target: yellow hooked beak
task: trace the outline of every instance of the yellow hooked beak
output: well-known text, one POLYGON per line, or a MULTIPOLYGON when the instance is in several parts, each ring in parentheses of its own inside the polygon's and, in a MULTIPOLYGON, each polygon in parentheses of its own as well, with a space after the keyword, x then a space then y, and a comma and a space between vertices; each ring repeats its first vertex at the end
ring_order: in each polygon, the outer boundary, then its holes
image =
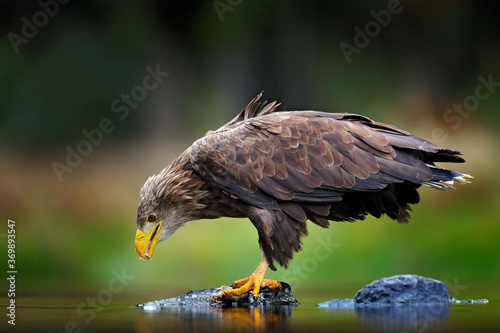
POLYGON ((160 229, 162 222, 160 221, 155 227, 150 229, 149 233, 147 236, 139 229, 137 229, 135 240, 135 248, 140 257, 146 259, 151 259, 154 249, 154 248, 157 243, 159 239, 160 233, 160 229))

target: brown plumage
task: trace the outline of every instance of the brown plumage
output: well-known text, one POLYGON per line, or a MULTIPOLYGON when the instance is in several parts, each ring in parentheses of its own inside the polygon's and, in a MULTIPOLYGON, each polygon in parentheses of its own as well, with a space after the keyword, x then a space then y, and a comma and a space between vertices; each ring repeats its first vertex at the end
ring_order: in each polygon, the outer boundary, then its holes
POLYGON ((327 113, 312 111, 276 112, 277 103, 258 102, 259 94, 237 117, 216 131, 211 131, 198 140, 161 173, 148 179, 141 191, 141 201, 137 217, 137 227, 148 234, 149 215, 155 214, 155 221, 162 221, 161 227, 149 232, 160 241, 169 237, 179 226, 192 219, 227 217, 248 217, 258 231, 260 247, 271 268, 274 262, 286 267, 294 252, 301 249, 301 236, 307 234, 306 219, 326 229, 331 221, 354 221, 370 214, 378 218, 385 214, 401 223, 408 223, 410 206, 419 202, 418 188, 423 185, 441 189, 451 189, 454 182, 465 183, 470 176, 435 167, 434 162, 464 162, 458 151, 440 148, 432 143, 393 126, 375 122, 363 116, 352 114, 327 113))

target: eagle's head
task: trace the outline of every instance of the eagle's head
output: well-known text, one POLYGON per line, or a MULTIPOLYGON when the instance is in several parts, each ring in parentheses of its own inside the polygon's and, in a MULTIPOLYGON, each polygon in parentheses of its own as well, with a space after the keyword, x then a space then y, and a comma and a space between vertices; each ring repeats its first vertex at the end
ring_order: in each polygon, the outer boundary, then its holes
POLYGON ((161 179, 160 174, 151 177, 146 181, 140 192, 140 201, 138 209, 136 221, 137 229, 135 240, 135 248, 140 257, 146 259, 151 259, 155 247, 157 243, 168 238, 178 227, 175 219, 176 213, 174 208, 163 195, 164 189, 161 184, 165 184, 161 179))
POLYGON ((135 240, 135 248, 140 257, 146 259, 151 259, 156 244, 168 238, 181 226, 188 221, 200 218, 200 212, 205 206, 198 201, 204 196, 200 189, 201 181, 199 177, 192 177, 193 170, 185 165, 181 154, 181 159, 175 161, 157 175, 149 177, 141 189, 140 194, 140 201, 138 209, 136 221, 137 229, 135 240))

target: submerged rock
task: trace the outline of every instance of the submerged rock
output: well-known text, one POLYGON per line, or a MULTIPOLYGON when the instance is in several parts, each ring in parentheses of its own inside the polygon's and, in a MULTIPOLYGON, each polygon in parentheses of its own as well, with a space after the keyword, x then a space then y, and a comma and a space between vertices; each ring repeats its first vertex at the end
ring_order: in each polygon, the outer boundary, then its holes
POLYGON ((238 298, 226 300, 215 300, 209 298, 214 294, 220 292, 221 288, 216 288, 212 289, 206 289, 191 291, 183 295, 171 298, 136 305, 136 307, 142 308, 146 311, 158 312, 161 308, 178 307, 193 307, 208 306, 231 307, 267 306, 278 306, 282 305, 291 306, 295 306, 299 304, 295 297, 289 293, 284 291, 280 291, 276 292, 265 289, 260 291, 258 298, 254 299, 251 295, 251 291, 238 297, 238 298))
POLYGON ((437 280, 415 275, 398 275, 393 277, 383 278, 367 285, 356 293, 354 297, 354 301, 357 306, 388 305, 396 305, 418 303, 449 303, 450 297, 448 293, 448 289, 444 283, 437 280))
POLYGON ((334 300, 318 304, 318 306, 323 308, 348 309, 352 309, 360 307, 402 306, 402 305, 425 304, 443 304, 448 305, 450 301, 450 297, 446 286, 443 282, 436 280, 415 275, 398 275, 392 277, 384 278, 375 281, 367 285, 357 292, 352 300, 348 299, 334 300))
POLYGON ((318 307, 324 308, 337 309, 345 309, 349 310, 354 309, 355 305, 353 299, 334 299, 329 301, 318 304, 318 307))
POLYGON ((450 299, 446 285, 440 281, 413 275, 399 275, 375 281, 367 285, 357 292, 353 299, 336 299, 318 304, 318 307, 338 311, 354 311, 361 321, 373 330, 390 332, 413 331, 420 332, 431 325, 435 328, 445 322, 448 314, 450 299))

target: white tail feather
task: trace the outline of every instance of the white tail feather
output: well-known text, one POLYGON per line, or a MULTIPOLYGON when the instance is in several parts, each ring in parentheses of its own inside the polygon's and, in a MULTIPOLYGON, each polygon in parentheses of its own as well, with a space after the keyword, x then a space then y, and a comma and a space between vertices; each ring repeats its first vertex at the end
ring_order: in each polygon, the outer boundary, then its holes
POLYGON ((461 175, 453 178, 453 180, 447 181, 432 181, 432 180, 424 183, 422 184, 428 187, 440 190, 446 190, 455 189, 454 185, 456 181, 457 184, 464 185, 472 182, 469 180, 474 178, 471 175, 467 174, 461 174, 461 175))

